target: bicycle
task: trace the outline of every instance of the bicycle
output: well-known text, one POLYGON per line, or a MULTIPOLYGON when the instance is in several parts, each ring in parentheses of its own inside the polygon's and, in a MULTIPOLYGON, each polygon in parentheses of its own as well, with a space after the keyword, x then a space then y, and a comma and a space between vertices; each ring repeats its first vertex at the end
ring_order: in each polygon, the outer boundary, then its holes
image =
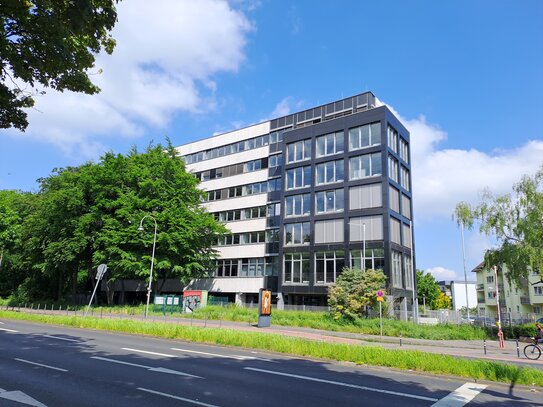
POLYGON ((542 349, 535 340, 534 338, 531 339, 534 339, 534 343, 529 344, 525 346, 523 351, 526 358, 533 360, 536 360, 540 358, 542 351, 542 349))

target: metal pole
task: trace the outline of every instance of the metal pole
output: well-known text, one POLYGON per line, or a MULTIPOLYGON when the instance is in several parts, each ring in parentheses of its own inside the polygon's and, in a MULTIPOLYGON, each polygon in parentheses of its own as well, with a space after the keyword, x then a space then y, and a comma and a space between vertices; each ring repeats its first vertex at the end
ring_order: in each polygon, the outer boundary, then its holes
POLYGON ((155 225, 152 252, 152 254, 149 283, 148 286, 146 304, 145 313, 145 317, 147 319, 150 300, 152 286, 155 251, 156 244, 157 230, 157 224, 156 220, 153 216, 149 215, 145 215, 141 220, 138 230, 143 230, 143 220, 148 217, 152 219, 155 225))
POLYGON ((382 301, 379 301, 379 307, 380 323, 380 334, 382 340, 383 331, 382 333, 382 301))
POLYGON ((468 288, 467 283, 466 260, 465 254, 464 235, 464 224, 462 221, 461 226, 462 245, 463 265, 465 281, 466 304, 467 311, 467 315, 468 323, 469 323, 470 314, 469 307, 468 288))
POLYGON ((414 266, 413 251, 414 241, 413 237, 414 235, 413 233, 412 220, 409 220, 410 230, 411 235, 410 238, 410 264, 411 268, 412 286, 412 297, 413 319, 415 323, 418 323, 418 318, 415 305, 415 273, 414 266))
POLYGON ((86 317, 88 313, 89 309, 95 294, 100 281, 101 280, 97 280, 95 286, 90 300, 87 308, 85 312, 84 317, 86 317))

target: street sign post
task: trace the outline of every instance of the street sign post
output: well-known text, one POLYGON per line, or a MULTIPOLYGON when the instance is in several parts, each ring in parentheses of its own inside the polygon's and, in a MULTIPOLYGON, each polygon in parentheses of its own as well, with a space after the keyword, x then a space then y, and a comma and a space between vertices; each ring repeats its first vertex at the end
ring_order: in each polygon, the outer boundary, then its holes
POLYGON ((103 276, 107 270, 107 265, 105 264, 100 264, 97 269, 96 280, 97 280, 89 303, 85 313, 83 317, 86 317, 90 308, 90 306, 95 295, 97 288, 98 287, 103 276))
POLYGON ((378 290, 376 294, 376 298, 379 303, 379 307, 380 325, 380 335, 382 339, 382 303, 384 300, 384 293, 382 290, 378 290))

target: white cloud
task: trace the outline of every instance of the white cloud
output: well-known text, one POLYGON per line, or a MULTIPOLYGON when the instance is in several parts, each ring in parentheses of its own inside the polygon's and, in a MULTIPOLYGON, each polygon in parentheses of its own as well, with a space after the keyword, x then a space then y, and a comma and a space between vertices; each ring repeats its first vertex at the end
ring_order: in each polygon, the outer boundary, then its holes
POLYGON ((401 119, 411 133, 411 151, 415 218, 420 222, 437 217, 451 217, 457 202, 466 201, 475 204, 480 202, 481 194, 486 188, 496 195, 510 193, 514 184, 525 174, 532 175, 543 165, 543 140, 532 140, 514 149, 495 151, 488 153, 473 149, 468 150, 456 149, 439 149, 439 143, 447 139, 447 133, 435 125, 428 124, 424 116, 411 120, 401 119))
POLYGON ((460 279, 456 272, 452 270, 447 269, 443 267, 437 267, 427 268, 424 272, 429 273, 438 281, 449 280, 458 280, 460 279))
POLYGON ((244 51, 247 33, 254 28, 243 13, 232 8, 227 1, 215 0, 156 0, 152 2, 144 0, 132 0, 118 4, 118 22, 112 34, 118 43, 112 56, 105 54, 98 56, 95 71, 102 69, 103 73, 92 76, 93 81, 103 90, 100 94, 91 96, 68 92, 60 93, 48 89, 47 95, 37 98, 35 110, 30 111, 29 120, 31 124, 24 135, 12 130, 11 135, 41 140, 57 145, 67 153, 76 152, 83 157, 92 157, 105 148, 97 139, 111 137, 134 137, 143 133, 147 126, 158 128, 166 126, 174 113, 181 111, 200 113, 213 108, 216 85, 212 77, 219 72, 236 72, 245 59, 244 51))

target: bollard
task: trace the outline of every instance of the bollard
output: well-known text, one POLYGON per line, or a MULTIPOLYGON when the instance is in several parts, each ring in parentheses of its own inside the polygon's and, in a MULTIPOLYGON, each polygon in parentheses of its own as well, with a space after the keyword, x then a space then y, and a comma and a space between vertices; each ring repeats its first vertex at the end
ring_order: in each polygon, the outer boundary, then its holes
POLYGON ((517 338, 516 340, 516 344, 517 356, 519 359, 520 357, 519 342, 517 338))
POLYGON ((402 335, 400 335, 400 348, 402 345, 402 335))
POLYGON ((206 313, 205 320, 204 327, 207 327, 207 319, 208 317, 206 313))
POLYGON ((60 304, 59 309, 59 313, 62 313, 62 307, 60 304))
POLYGON ((484 338, 483 343, 484 351, 484 355, 487 355, 486 338, 485 340, 484 338))
POLYGON ((38 304, 37 311, 41 310, 40 309, 40 305, 42 304, 38 304))
POLYGON ((100 311, 100 317, 102 320, 103 314, 103 309, 101 306, 100 311))

